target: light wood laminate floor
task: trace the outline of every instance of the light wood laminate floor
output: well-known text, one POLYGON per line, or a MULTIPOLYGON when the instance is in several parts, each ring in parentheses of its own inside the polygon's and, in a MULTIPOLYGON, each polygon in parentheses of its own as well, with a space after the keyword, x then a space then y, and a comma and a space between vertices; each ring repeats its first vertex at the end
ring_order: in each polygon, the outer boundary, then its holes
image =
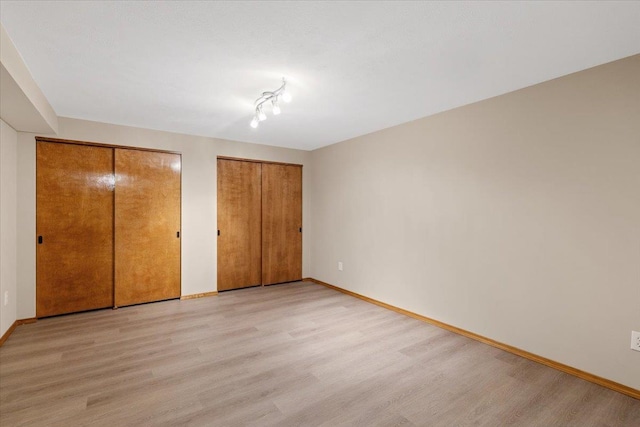
POLYGON ((267 426, 410 425, 436 426, 473 425, 500 426, 640 426, 640 401, 422 322, 309 282, 240 290, 195 300, 172 301, 51 318, 18 327, 0 350, 0 426, 120 426, 183 425, 208 426, 243 425, 267 426))

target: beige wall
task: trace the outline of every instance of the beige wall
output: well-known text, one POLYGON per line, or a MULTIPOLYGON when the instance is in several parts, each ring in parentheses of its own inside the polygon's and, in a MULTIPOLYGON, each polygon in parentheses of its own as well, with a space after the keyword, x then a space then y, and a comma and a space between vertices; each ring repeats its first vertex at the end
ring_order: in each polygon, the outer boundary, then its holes
MULTIPOLYGON (((216 249, 216 159, 217 155, 303 164, 303 230, 307 229, 310 220, 309 175, 310 169, 309 164, 310 152, 185 135, 65 118, 59 118, 58 138, 98 142, 122 145, 180 151, 182 156, 182 294, 187 295, 217 290, 216 249)), ((19 133, 18 156, 18 295, 18 318, 35 317, 35 134, 19 133)), ((303 274, 308 275, 310 258, 309 254, 310 242, 305 232, 303 236, 303 274)))
POLYGON ((320 149, 312 153, 311 195, 314 207, 311 234, 311 276, 347 289, 474 332, 640 390, 640 353, 630 350, 630 330, 640 330, 640 54, 632 57, 522 90, 320 149), (337 271, 337 261, 344 262, 344 271, 337 271))
POLYGON ((16 289, 16 216, 17 178, 16 164, 17 148, 17 132, 2 120, 0 120, 0 337, 6 332, 16 319, 17 294, 16 289), (5 293, 9 297, 5 306, 5 293))
POLYGON ((31 75, 20 54, 6 32, 4 28, 0 23, 0 91, 2 95, 0 99, 0 109, 3 120, 17 131, 50 132, 57 132, 57 115, 31 75))

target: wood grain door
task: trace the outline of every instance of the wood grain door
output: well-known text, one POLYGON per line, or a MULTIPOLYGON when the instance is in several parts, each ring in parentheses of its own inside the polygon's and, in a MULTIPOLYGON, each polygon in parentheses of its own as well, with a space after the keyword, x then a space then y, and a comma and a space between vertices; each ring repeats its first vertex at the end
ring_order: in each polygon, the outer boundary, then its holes
POLYGON ((217 220, 219 233, 217 243, 217 286, 219 291, 248 287, 261 284, 261 163, 218 159, 217 164, 217 220))
POLYGON ((115 305, 121 306, 181 297, 181 287, 180 233, 181 227, 181 156, 176 154, 126 149, 115 149, 115 305))
POLYGON ((268 164, 264 163, 262 167, 262 281, 264 285, 301 280, 302 274, 302 167, 290 165, 268 164))
POLYGON ((37 234, 36 251, 36 317, 42 317, 113 306, 113 216, 114 196, 113 149, 107 148, 57 143, 37 142, 36 147, 36 230, 37 234))

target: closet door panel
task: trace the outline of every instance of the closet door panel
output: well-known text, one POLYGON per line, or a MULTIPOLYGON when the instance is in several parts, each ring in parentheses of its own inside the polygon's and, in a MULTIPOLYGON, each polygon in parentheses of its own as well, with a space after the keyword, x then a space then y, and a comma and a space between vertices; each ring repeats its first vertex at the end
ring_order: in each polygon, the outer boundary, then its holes
POLYGON ((302 276, 302 167, 289 165, 269 164, 264 163, 262 169, 262 281, 264 285, 301 280, 302 276))
POLYGON ((164 153, 127 149, 115 149, 115 305, 121 306, 180 297, 181 283, 180 239, 179 235, 181 223, 181 158, 179 154, 164 153))
POLYGON ((261 164, 252 162, 218 159, 217 164, 217 221, 219 233, 217 244, 217 289, 221 291, 259 285, 261 284, 261 164))
POLYGON ((114 204, 113 150, 108 148, 57 143, 37 142, 36 147, 36 229, 37 233, 36 252, 36 316, 42 317, 113 306, 113 208, 114 204))

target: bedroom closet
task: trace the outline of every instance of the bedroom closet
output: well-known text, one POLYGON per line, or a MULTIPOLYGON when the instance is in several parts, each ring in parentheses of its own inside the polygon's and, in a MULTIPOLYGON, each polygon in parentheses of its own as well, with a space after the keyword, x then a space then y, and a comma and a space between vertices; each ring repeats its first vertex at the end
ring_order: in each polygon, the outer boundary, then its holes
POLYGON ((218 223, 217 266, 218 291, 261 285, 267 285, 302 280, 302 165, 297 165, 218 157, 217 162, 217 219, 218 223))
POLYGON ((174 153, 36 137, 36 316, 43 317, 108 307, 115 307, 180 297, 181 155, 174 153))

